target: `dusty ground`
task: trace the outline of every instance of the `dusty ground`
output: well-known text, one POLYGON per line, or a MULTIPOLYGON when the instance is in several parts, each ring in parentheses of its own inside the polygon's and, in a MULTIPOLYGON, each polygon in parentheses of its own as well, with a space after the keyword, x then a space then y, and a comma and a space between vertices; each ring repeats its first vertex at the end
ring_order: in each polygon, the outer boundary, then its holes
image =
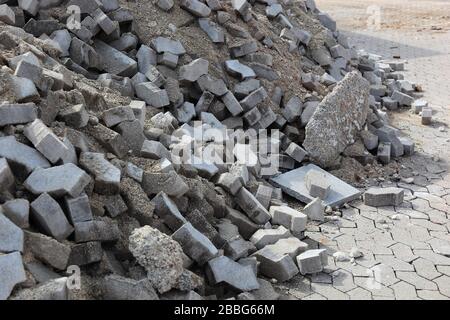
POLYGON ((339 21, 340 28, 351 30, 352 28, 361 29, 366 29, 368 24, 369 16, 373 17, 377 6, 380 10, 381 24, 381 29, 389 29, 404 30, 444 32, 450 30, 450 1, 446 0, 347 0, 317 0, 316 2, 321 10, 332 13, 334 18, 339 21))

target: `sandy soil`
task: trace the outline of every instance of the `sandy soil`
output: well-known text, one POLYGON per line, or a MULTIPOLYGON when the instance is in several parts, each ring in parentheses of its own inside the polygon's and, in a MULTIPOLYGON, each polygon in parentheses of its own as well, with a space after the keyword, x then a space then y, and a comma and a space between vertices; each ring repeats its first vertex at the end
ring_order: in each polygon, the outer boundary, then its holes
POLYGON ((348 0, 316 0, 317 5, 322 11, 329 12, 333 12, 333 16, 338 22, 339 28, 349 30, 353 28, 367 28, 370 17, 374 17, 374 13, 377 7, 380 9, 380 29, 395 29, 438 32, 446 32, 450 30, 450 0, 348 0))

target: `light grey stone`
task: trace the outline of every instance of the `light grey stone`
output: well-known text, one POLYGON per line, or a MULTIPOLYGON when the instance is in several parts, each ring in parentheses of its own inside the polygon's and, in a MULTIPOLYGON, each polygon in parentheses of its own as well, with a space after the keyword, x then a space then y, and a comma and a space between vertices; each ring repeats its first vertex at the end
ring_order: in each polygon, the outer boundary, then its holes
POLYGON ((97 53, 101 56, 104 66, 104 70, 112 74, 125 77, 133 77, 137 72, 137 62, 116 49, 103 42, 99 40, 94 40, 94 47, 97 53))
POLYGON ((116 242, 119 238, 120 232, 116 224, 109 220, 96 220, 92 221, 79 222, 74 224, 75 238, 75 243, 80 243, 93 241, 108 242, 116 242))
POLYGON ((255 197, 252 193, 249 192, 246 188, 242 187, 236 195, 236 200, 239 205, 242 209, 249 217, 251 219, 256 223, 260 224, 264 224, 270 220, 270 215, 268 212, 255 197))
POLYGON ((117 194, 120 188, 121 170, 109 162, 102 153, 82 152, 79 160, 81 165, 84 169, 95 177, 95 184, 94 188, 97 193, 107 195, 117 194))
POLYGON ((0 209, 0 252, 8 253, 11 252, 18 251, 22 252, 24 245, 24 235, 22 230, 3 214, 0 209))
POLYGON ((288 238, 292 236, 289 230, 282 226, 280 226, 276 229, 260 229, 254 233, 250 239, 250 241, 257 247, 255 248, 260 249, 268 245, 276 243, 279 239, 288 238))
POLYGON ((299 235, 306 229, 307 219, 306 215, 298 211, 287 206, 271 206, 269 210, 270 214, 272 217, 272 223, 275 224, 281 225, 288 229, 292 231, 294 235, 299 235))
POLYGON ((226 284, 230 286, 234 289, 240 292, 245 292, 255 290, 260 288, 259 284, 255 275, 250 266, 244 266, 224 256, 211 259, 207 264, 207 273, 210 283, 214 285, 221 284, 226 284))
POLYGON ((80 222, 89 221, 93 220, 93 217, 88 196, 84 194, 74 198, 66 195, 65 199, 65 203, 67 210, 68 216, 71 223, 75 223, 80 222))
POLYGON ((64 165, 54 167, 47 169, 42 169, 40 168, 32 173, 24 183, 25 187, 34 194, 48 193, 53 196, 58 197, 68 195, 75 197, 79 195, 89 183, 91 179, 87 173, 73 164, 69 163, 64 165))
POLYGON ((307 173, 305 177, 305 184, 308 191, 311 196, 315 198, 317 197, 323 200, 327 198, 330 192, 331 185, 327 179, 326 175, 320 172, 312 170, 307 173))
POLYGON ((0 255, 0 300, 6 300, 10 295, 15 286, 20 283, 25 282, 27 279, 23 265, 22 258, 19 252, 15 252, 3 255, 0 255))
POLYGON ((387 188, 371 188, 364 193, 364 204, 370 206, 376 207, 383 206, 398 206, 402 204, 404 199, 404 189, 398 188, 391 187, 387 188))
POLYGON ((0 126, 10 125, 21 124, 32 122, 37 118, 37 106, 33 103, 26 103, 24 104, 0 104, 0 126))
POLYGON ((261 274, 267 277, 276 279, 281 282, 286 281, 294 277, 299 271, 292 258, 287 254, 281 254, 272 250, 269 245, 253 254, 253 256, 257 258, 258 262, 260 262, 259 270, 261 274))
POLYGON ((22 199, 15 199, 5 202, 2 206, 3 212, 5 216, 20 228, 29 228, 29 213, 30 205, 28 200, 22 199))
POLYGON ((147 279, 137 280, 132 279, 123 277, 115 274, 107 275, 102 282, 103 295, 104 299, 109 300, 159 300, 158 296, 153 288, 151 284, 147 279))
POLYGON ((312 249, 314 250, 309 250, 301 254, 296 258, 300 273, 303 275, 310 274, 314 274, 323 271, 323 267, 328 264, 327 263, 326 249, 312 249))
POLYGON ((306 205, 303 211, 309 218, 310 219, 316 221, 324 221, 325 206, 320 198, 316 198, 306 205))
POLYGON ((70 246, 45 235, 38 233, 26 232, 26 248, 30 250, 36 258, 45 263, 58 270, 65 270, 67 268, 71 250, 70 246))

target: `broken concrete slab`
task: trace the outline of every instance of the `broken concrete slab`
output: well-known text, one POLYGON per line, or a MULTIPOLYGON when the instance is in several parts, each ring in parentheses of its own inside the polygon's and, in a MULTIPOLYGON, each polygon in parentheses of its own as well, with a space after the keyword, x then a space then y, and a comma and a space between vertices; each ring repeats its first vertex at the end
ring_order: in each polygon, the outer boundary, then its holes
POLYGON ((27 179, 24 183, 24 186, 31 192, 35 194, 49 193, 51 196, 60 197, 68 194, 73 197, 79 196, 86 186, 90 183, 91 179, 87 173, 70 162, 69 164, 54 167, 47 169, 39 169, 34 171, 27 179))
POLYGON ((369 82, 362 77, 358 72, 350 72, 333 90, 318 106, 306 127, 306 134, 303 146, 309 154, 310 159, 324 167, 330 167, 338 165, 340 160, 340 155, 348 145, 354 142, 357 131, 361 130, 365 122, 369 109, 369 82))
POLYGON ((327 206, 335 207, 359 198, 361 193, 360 191, 315 165, 311 164, 288 172, 270 179, 274 184, 282 189, 286 193, 295 198, 307 204, 315 199, 309 193, 306 187, 305 181, 305 177, 308 172, 312 170, 317 170, 326 175, 327 179, 331 185, 330 189, 330 193, 324 203, 327 206))

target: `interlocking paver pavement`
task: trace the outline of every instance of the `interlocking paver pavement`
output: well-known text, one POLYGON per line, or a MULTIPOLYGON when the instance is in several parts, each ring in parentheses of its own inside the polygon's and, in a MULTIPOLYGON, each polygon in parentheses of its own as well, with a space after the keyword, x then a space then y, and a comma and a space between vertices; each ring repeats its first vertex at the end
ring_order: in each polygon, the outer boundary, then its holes
MULTIPOLYGON (((405 201, 401 206, 375 208, 366 206, 360 201, 354 201, 324 222, 309 226, 305 235, 312 239, 307 241, 315 247, 326 248, 330 263, 321 274, 304 277, 299 275, 281 287, 290 295, 300 299, 354 299, 358 300, 375 299, 450 299, 450 175, 448 169, 450 158, 450 137, 448 124, 450 116, 450 31, 434 33, 387 29, 371 31, 354 28, 350 31, 343 30, 350 38, 351 43, 369 52, 389 58, 396 56, 407 59, 405 79, 422 85, 424 97, 433 108, 435 121, 429 126, 422 126, 419 116, 405 110, 389 114, 392 124, 416 142, 416 152, 413 156, 399 159, 399 176, 414 180, 380 180, 380 186, 405 188, 405 201), (336 261, 332 254, 338 251, 348 252, 355 246, 365 255, 352 261, 336 261)), ((359 0, 343 1, 335 16, 337 20, 345 18, 343 11, 359 0)), ((366 13, 352 10, 362 16, 366 13)), ((398 15, 406 13, 399 10, 398 15)), ((336 12, 330 11, 332 17, 336 12)))

